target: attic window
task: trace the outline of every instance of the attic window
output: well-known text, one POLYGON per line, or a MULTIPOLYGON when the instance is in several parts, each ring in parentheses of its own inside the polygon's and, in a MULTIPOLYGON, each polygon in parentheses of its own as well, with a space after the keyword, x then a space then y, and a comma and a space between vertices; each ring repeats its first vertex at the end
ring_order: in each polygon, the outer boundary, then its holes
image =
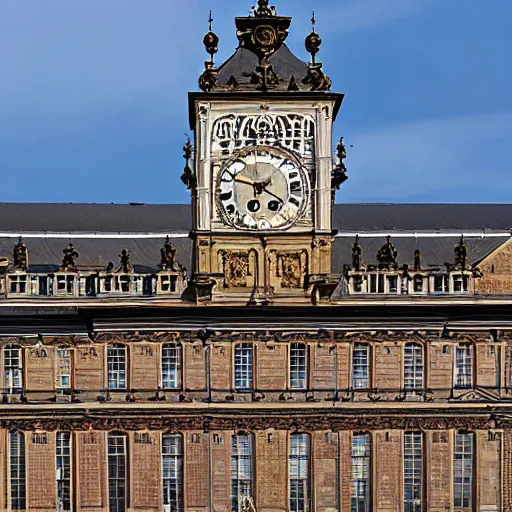
POLYGON ((454 292, 457 293, 464 293, 468 292, 469 288, 469 277, 466 275, 457 275, 453 277, 454 287, 454 292))
POLYGON ((160 288, 162 293, 172 293, 176 292, 177 275, 164 275, 160 277, 160 288))
POLYGON ((27 289, 28 275, 14 275, 9 277, 9 292, 13 294, 27 294, 27 289))
POLYGON ((434 291, 437 293, 444 293, 448 292, 448 280, 446 275, 436 275, 434 278, 434 291))
POLYGON ((75 276, 71 275, 56 275, 56 290, 57 294, 62 294, 70 295, 74 294, 74 290, 75 276))
POLYGON ((352 280, 353 284, 353 289, 355 293, 360 293, 362 292, 362 288, 363 282, 362 276, 358 275, 357 276, 353 276, 352 280))
POLYGON ((416 275, 414 278, 414 292, 419 293, 421 293, 423 290, 423 277, 420 275, 416 275))

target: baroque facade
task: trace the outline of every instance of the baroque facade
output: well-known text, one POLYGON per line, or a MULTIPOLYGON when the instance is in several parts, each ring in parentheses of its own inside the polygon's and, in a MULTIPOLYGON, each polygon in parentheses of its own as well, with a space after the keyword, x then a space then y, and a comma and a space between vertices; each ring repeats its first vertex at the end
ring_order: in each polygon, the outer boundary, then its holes
POLYGON ((240 46, 226 64, 214 65, 219 39, 210 29, 204 40, 209 59, 199 81, 201 91, 189 95, 190 122, 195 138, 184 145, 185 169, 181 179, 191 191, 191 205, 0 205, 0 383, 0 510, 42 512, 225 512, 232 511, 285 512, 512 512, 512 278, 511 205, 334 205, 335 195, 347 178, 345 143, 342 138, 333 157, 332 129, 344 97, 331 91, 331 82, 317 58, 322 40, 314 28, 305 43, 312 60, 308 65, 296 58, 285 44, 291 20, 260 0, 250 16, 235 19, 240 46))

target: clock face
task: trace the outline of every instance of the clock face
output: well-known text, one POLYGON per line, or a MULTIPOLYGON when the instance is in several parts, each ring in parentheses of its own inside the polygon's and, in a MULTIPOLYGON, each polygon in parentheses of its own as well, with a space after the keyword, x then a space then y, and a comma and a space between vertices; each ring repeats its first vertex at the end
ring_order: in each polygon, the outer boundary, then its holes
POLYGON ((269 230, 290 227, 302 216, 309 200, 309 182, 307 174, 302 167, 292 156, 281 150, 264 147, 246 148, 237 154, 220 173, 218 187, 218 203, 223 219, 229 224, 238 229, 253 230, 269 230))

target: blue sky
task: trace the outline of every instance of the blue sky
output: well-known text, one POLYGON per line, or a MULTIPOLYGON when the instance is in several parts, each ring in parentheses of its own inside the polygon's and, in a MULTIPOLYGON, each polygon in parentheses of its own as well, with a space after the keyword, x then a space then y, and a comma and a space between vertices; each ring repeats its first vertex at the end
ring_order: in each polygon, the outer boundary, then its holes
MULTIPOLYGON (((246 14, 254 0, 53 0, 0 0, 0 201, 67 202, 109 202, 186 203, 190 197, 178 178, 183 170, 182 147, 188 128, 186 91, 195 90, 206 56, 202 43, 210 7, 214 12, 214 28, 221 40, 217 63, 227 59, 237 46, 233 17, 246 14)), ((274 0, 280 14, 294 17, 288 44, 301 59, 307 60, 304 44, 313 7, 317 12, 317 28, 324 42, 320 56, 336 90, 347 94, 335 128, 336 137, 343 135, 352 147, 347 162, 350 177, 338 195, 338 202, 512 202, 512 1, 500 0, 274 0)))

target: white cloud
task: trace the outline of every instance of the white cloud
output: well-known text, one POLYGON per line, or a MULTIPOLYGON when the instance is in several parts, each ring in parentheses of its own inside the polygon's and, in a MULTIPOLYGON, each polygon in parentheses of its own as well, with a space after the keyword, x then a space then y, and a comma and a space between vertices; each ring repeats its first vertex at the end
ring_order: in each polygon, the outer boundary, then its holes
POLYGON ((512 179, 509 166, 512 143, 512 113, 485 114, 386 126, 370 131, 352 134, 348 139, 349 144, 353 144, 347 161, 350 177, 340 197, 341 201, 405 201, 421 197, 438 198, 448 196, 449 201, 460 202, 467 200, 493 201, 489 194, 509 202, 512 179))

